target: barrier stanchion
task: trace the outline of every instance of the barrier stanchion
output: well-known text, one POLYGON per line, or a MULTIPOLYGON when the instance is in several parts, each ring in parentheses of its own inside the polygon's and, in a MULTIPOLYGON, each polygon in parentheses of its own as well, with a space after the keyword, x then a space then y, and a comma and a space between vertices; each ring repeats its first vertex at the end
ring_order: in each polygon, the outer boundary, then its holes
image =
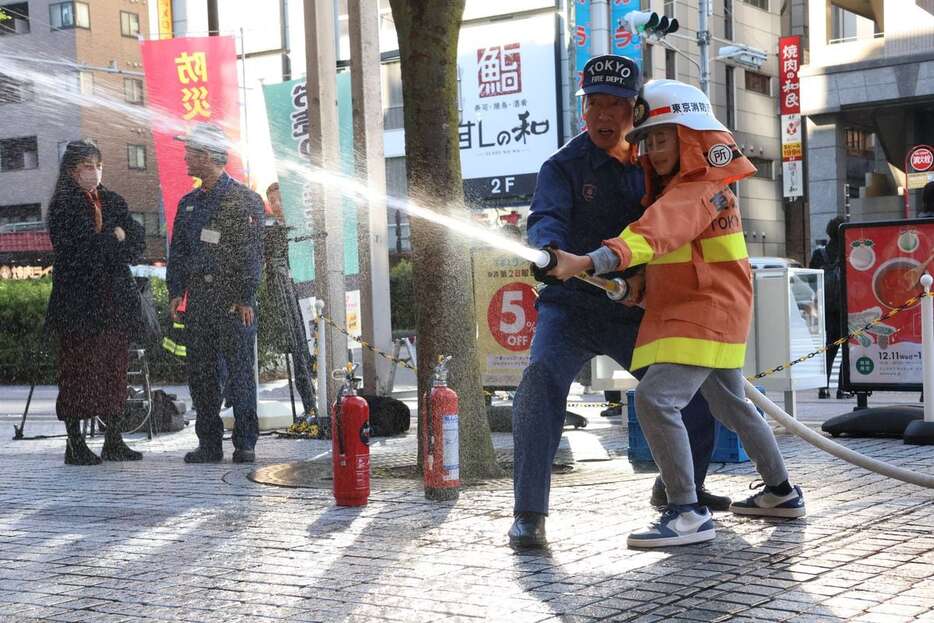
POLYGON ((326 367, 327 357, 326 348, 325 331, 324 302, 320 300, 315 300, 315 306, 317 313, 317 328, 316 332, 317 352, 317 377, 318 387, 317 397, 318 416, 320 422, 329 417, 328 398, 327 391, 328 383, 326 367))
POLYGON ((923 420, 917 420, 910 423, 905 430, 903 437, 904 443, 915 445, 934 445, 934 300, 930 295, 931 287, 934 280, 929 274, 925 273, 920 280, 925 293, 921 303, 922 347, 922 378, 924 401, 924 411, 923 420))

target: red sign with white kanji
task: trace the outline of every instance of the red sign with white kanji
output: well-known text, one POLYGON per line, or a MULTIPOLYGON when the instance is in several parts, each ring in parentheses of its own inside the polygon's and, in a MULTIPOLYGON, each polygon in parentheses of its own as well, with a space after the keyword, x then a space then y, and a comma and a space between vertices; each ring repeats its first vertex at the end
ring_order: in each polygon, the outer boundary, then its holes
POLYGON ((799 35, 780 37, 778 55, 780 86, 779 90, 780 104, 780 114, 800 114, 800 85, 798 75, 802 59, 801 39, 799 35))
POLYGON ((225 170, 234 178, 243 180, 243 169, 239 152, 236 148, 240 138, 240 104, 234 38, 227 36, 204 37, 141 41, 147 96, 147 106, 154 111, 156 120, 152 132, 162 194, 167 235, 170 240, 178 201, 194 188, 193 178, 188 176, 184 158, 184 144, 175 140, 175 136, 183 135, 197 123, 208 122, 220 125, 234 148, 229 154, 225 170))

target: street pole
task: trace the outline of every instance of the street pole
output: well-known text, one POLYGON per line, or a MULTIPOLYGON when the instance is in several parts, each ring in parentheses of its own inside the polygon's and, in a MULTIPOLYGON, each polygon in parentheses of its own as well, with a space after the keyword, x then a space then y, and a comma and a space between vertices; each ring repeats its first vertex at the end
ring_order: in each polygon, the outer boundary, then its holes
POLYGON ((708 19, 711 8, 710 0, 699 0, 698 30, 697 35, 697 42, 699 53, 699 81, 702 92, 710 98, 709 76, 709 47, 711 39, 711 35, 709 29, 708 19))
MULTIPOLYGON (((327 0, 304 0, 306 47, 308 125, 311 167, 326 171, 338 171, 339 153, 336 75, 336 44, 334 32, 335 16, 332 3, 327 0)), ((315 297, 324 302, 324 308, 336 326, 342 328, 346 326, 346 309, 343 264, 343 221, 340 196, 333 184, 307 183, 311 196, 314 249, 315 297)), ((327 372, 344 368, 346 363, 347 338, 333 326, 328 325, 324 338, 326 358, 322 357, 318 362, 327 372)), ((331 400, 336 397, 337 387, 329 373, 324 375, 328 385, 317 389, 331 400)))
POLYGON ((608 0, 591 0, 591 12, 592 26, 591 47, 590 52, 592 57, 609 54, 609 39, 610 33, 608 24, 609 14, 609 7, 608 0))
MULTIPOLYGON (((348 3, 348 23, 350 46, 353 130, 356 176, 363 181, 371 192, 370 198, 357 200, 358 228, 358 252, 360 273, 362 340, 385 352, 391 350, 391 326, 389 308, 389 267, 387 241, 387 211, 384 198, 386 189, 383 135, 382 98, 380 85, 379 0, 356 0, 348 3)), ((370 349, 362 348, 363 389, 366 394, 378 394, 380 381, 388 378, 388 361, 377 357, 370 349)))

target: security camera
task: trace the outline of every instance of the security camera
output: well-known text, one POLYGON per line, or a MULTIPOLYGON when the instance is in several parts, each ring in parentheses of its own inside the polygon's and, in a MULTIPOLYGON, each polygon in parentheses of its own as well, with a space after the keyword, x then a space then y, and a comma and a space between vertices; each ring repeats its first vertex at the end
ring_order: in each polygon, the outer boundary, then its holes
POLYGON ((717 60, 721 60, 731 65, 735 65, 750 69, 759 70, 768 57, 765 51, 741 45, 719 47, 717 60))

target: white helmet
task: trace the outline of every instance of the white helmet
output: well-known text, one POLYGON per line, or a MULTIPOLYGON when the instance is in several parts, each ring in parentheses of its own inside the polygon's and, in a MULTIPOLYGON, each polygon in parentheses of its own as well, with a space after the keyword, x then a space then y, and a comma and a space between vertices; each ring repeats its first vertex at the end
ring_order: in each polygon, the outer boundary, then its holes
POLYGON ((730 131, 714 117, 709 99, 702 91, 691 85, 679 81, 667 80, 651 80, 644 85, 633 110, 633 123, 634 129, 627 134, 626 139, 629 143, 636 143, 644 137, 648 129, 665 124, 675 124, 698 130, 730 131))

